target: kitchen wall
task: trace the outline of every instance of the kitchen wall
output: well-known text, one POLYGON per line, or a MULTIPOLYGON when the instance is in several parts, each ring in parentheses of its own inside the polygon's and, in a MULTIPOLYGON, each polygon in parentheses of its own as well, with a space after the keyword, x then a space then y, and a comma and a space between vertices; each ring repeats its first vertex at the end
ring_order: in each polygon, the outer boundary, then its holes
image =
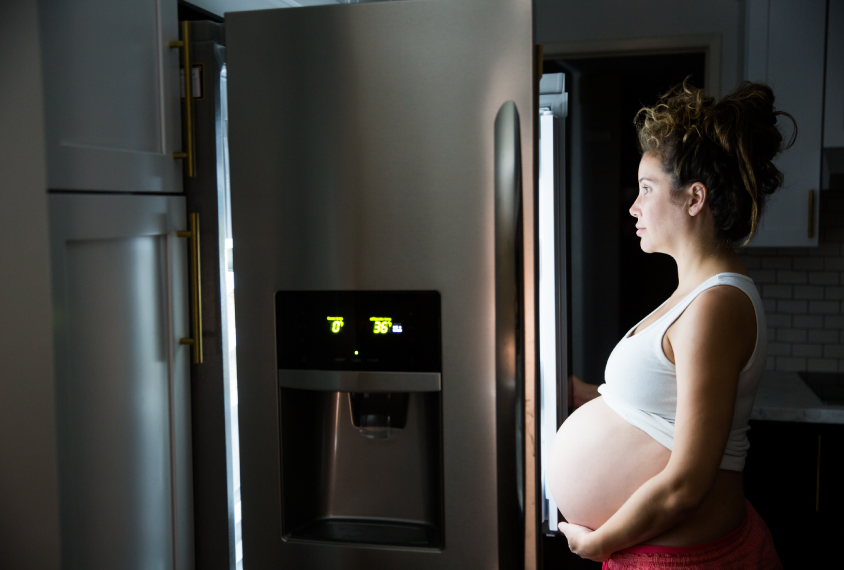
POLYGON ((819 225, 819 248, 747 248, 739 251, 742 259, 760 290, 765 305, 769 330, 768 369, 801 372, 844 373, 844 276, 844 190, 822 192, 819 225))
POLYGON ((688 35, 717 34, 721 35, 721 93, 726 94, 743 78, 744 40, 744 2, 740 0, 645 0, 592 0, 585 2, 554 0, 535 0, 535 33, 537 43, 591 41, 688 35))
POLYGON ((60 562, 58 490, 52 355, 52 325, 49 262, 43 106, 37 3, 26 0, 1 0, 0 5, 0 569, 58 570, 60 562))

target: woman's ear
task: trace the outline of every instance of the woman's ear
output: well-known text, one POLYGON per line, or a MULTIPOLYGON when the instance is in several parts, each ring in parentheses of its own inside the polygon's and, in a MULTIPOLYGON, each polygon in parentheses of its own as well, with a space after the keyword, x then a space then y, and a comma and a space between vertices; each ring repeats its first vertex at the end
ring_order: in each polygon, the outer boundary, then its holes
POLYGON ((688 188, 687 193, 688 193, 687 198, 688 212, 690 216, 695 216, 701 212, 706 202, 707 189, 701 182, 695 182, 688 188))

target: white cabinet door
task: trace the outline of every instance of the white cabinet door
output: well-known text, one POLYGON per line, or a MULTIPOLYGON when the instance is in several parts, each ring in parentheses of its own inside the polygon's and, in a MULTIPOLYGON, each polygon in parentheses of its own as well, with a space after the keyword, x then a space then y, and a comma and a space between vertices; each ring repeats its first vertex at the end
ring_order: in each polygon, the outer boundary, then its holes
POLYGON ((824 147, 844 147, 844 0, 829 0, 829 8, 827 30, 826 92, 825 97, 824 120, 824 147))
POLYGON ((179 50, 168 48, 169 41, 178 39, 177 0, 42 0, 39 5, 44 80, 48 166, 48 188, 62 190, 182 192, 181 161, 173 158, 173 152, 181 151, 179 50))
POLYGON ((57 416, 62 549, 62 567, 66 570, 192 570, 194 553, 190 424, 189 348, 178 343, 190 334, 187 315, 186 240, 175 236, 185 223, 184 197, 50 194, 49 201, 51 233, 57 416))
MULTIPOLYGON (((776 107, 794 116, 799 130, 795 145, 776 158, 776 165, 784 174, 784 185, 769 201, 758 233, 750 245, 757 246, 816 246, 818 242, 817 219, 819 200, 823 121, 824 68, 826 0, 749 0, 747 4, 747 36, 746 79, 768 83, 773 89, 776 99, 776 107), (810 213, 810 191, 814 191, 814 210, 810 213), (810 236, 810 225, 814 226, 810 236)), ((781 130, 786 140, 793 134, 789 120, 780 118, 781 130)))

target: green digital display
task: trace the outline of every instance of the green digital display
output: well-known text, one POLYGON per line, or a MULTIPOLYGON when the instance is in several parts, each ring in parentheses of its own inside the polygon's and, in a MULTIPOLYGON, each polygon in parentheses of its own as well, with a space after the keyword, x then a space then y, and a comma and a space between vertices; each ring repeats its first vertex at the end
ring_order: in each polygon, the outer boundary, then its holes
POLYGON ((432 291, 280 291, 276 293, 277 344, 279 369, 398 371, 439 371, 441 366, 440 311, 439 293, 432 291))
MULTIPOLYGON (((382 335, 391 333, 396 334, 402 333, 403 329, 401 324, 397 323, 393 323, 392 317, 370 317, 369 321, 373 324, 372 333, 382 335)), ((345 324, 344 317, 340 316, 326 316, 331 333, 337 334, 342 331, 345 324)))

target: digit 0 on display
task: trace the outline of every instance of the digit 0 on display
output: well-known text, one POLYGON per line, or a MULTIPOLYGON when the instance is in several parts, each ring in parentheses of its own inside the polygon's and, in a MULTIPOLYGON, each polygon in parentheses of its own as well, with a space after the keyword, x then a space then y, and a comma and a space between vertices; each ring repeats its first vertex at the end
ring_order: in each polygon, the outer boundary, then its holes
POLYGON ((328 316, 327 319, 331 324, 331 333, 339 333, 344 325, 344 317, 328 316))

